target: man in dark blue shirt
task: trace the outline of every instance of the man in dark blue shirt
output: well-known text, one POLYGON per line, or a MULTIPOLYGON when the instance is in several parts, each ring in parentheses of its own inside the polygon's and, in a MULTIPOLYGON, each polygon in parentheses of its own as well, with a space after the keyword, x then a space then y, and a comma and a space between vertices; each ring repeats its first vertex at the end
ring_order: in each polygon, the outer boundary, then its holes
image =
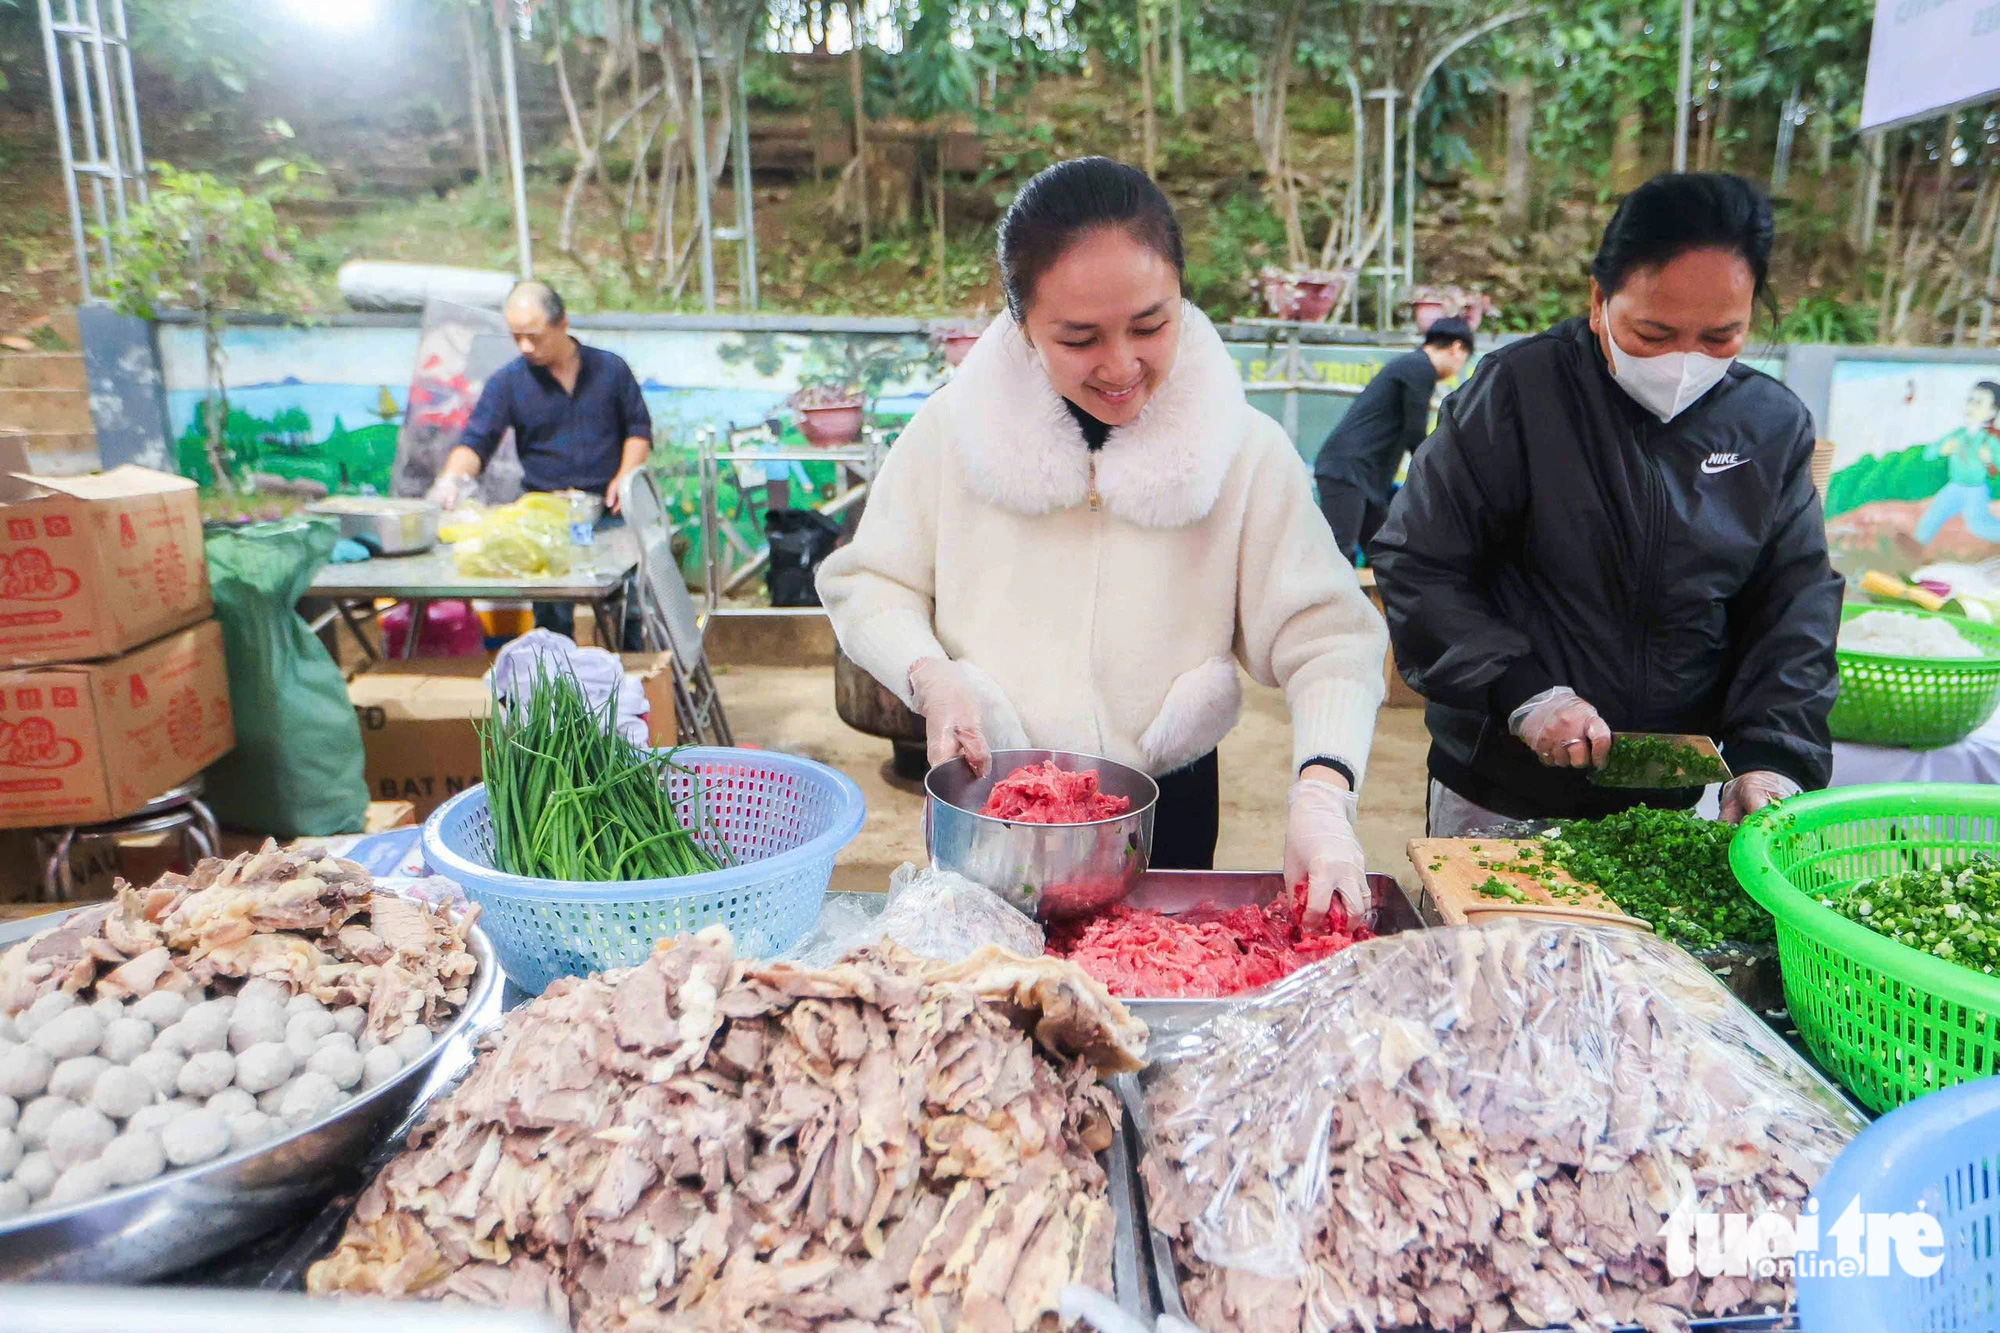
POLYGON ((1472 355, 1474 334, 1467 321, 1443 317, 1431 325, 1420 348, 1388 363, 1356 398, 1320 448, 1314 470, 1319 499, 1343 555, 1354 562, 1384 521, 1398 467, 1428 435, 1431 396, 1440 380, 1456 378, 1472 355))
MULTIPOLYGON (((627 476, 645 464, 651 448, 652 423, 636 379, 625 360, 610 352, 583 345, 570 334, 563 300, 549 285, 525 280, 511 290, 503 311, 521 357, 500 368, 486 383, 457 446, 452 449, 429 495, 451 509, 490 459, 507 429, 513 429, 526 491, 578 491, 602 496, 608 514, 621 510, 619 492, 627 476)), ((573 607, 563 603, 536 603, 536 625, 573 637, 573 607)), ((620 640, 629 649, 637 649, 636 625, 629 615, 620 640)))
POLYGON ((611 352, 583 345, 570 334, 564 303, 554 290, 541 282, 523 281, 509 294, 504 313, 521 358, 505 365, 487 381, 460 440, 447 459, 432 494, 449 508, 462 491, 460 479, 478 476, 508 429, 513 429, 527 491, 580 490, 602 496, 608 512, 620 508, 618 492, 626 476, 644 464, 651 447, 652 424, 637 381, 626 362, 611 352))

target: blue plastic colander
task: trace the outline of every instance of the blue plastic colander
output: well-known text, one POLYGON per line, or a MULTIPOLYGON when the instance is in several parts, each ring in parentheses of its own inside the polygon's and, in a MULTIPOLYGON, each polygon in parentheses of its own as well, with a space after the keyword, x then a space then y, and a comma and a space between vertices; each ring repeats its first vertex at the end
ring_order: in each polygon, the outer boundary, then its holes
POLYGON ((492 826, 483 784, 457 795, 432 814, 423 828, 424 857, 433 871, 458 881, 483 910, 481 920, 511 981, 537 995, 555 978, 637 964, 651 952, 655 942, 719 923, 730 927, 740 954, 765 957, 791 947, 818 919, 836 855, 856 837, 865 817, 861 790, 843 774, 812 760, 757 750, 703 747, 678 750, 668 786, 684 821, 693 826, 699 798, 700 842, 734 862, 724 870, 684 877, 598 884, 547 880, 507 874, 492 868, 492 826))
POLYGON ((1962 1333, 2000 1329, 2000 1077, 1990 1077, 1926 1095, 1879 1119, 1845 1148, 1813 1192, 1819 1208, 1819 1259, 1838 1259, 1838 1246, 1829 1233, 1854 1199, 1861 1215, 1928 1212, 1941 1223, 1945 1262, 1936 1274, 1922 1279, 1907 1275, 1888 1252, 1889 1275, 1840 1275, 1801 1271, 1797 1283, 1800 1325, 1811 1333, 1880 1333, 1885 1330, 1962 1333))

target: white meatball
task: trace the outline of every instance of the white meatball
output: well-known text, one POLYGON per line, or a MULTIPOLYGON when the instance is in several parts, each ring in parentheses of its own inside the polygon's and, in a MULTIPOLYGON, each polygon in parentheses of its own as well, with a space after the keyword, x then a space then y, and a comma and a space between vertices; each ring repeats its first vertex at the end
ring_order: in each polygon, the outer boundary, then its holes
POLYGON ((193 1020, 200 1024, 220 1023, 226 1028, 238 1003, 234 997, 221 997, 197 1002, 190 1007, 184 1018, 193 1020))
POLYGON ((11 1096, 0 1095, 0 1128, 11 1128, 18 1122, 19 1112, 19 1103, 11 1096))
POLYGON ((336 1048, 358 1053, 358 1045, 353 1037, 343 1032, 335 1031, 320 1038, 315 1048, 316 1051, 331 1048, 336 1048))
POLYGON ((95 1053, 103 1037, 104 1022, 88 1008, 77 1007, 56 1015, 36 1029, 30 1037, 30 1042, 59 1060, 95 1053))
POLYGON ((274 1007, 282 1011, 294 996, 291 988, 284 983, 273 978, 261 977, 246 981, 237 995, 239 1008, 255 1005, 274 1007))
POLYGON ((408 1029, 396 1037, 389 1044, 402 1058, 406 1064, 413 1063, 431 1049, 434 1039, 432 1034, 419 1024, 408 1029))
POLYGON ((308 1071, 323 1075, 344 1091, 353 1088, 362 1080, 365 1068, 363 1058, 357 1050, 335 1046, 326 1046, 316 1051, 307 1063, 308 1071))
POLYGON ((167 1160, 176 1166, 188 1166, 213 1159, 229 1149, 229 1135, 225 1120, 219 1113, 202 1108, 188 1111, 178 1116, 162 1130, 160 1136, 167 1160))
POLYGON ((204 1100, 230 1086, 235 1077, 235 1058, 226 1051, 209 1051, 191 1055, 177 1079, 177 1088, 183 1095, 204 1100))
POLYGON ((282 1008, 275 1005, 253 1004, 240 1004, 232 1018, 229 1033, 229 1046, 232 1051, 239 1053, 259 1044, 284 1041, 287 1033, 287 1018, 282 1008))
POLYGON ((176 1051, 156 1048, 132 1060, 130 1068, 144 1076, 161 1097, 170 1097, 176 1091, 179 1075, 186 1062, 185 1057, 176 1051))
POLYGON ((347 1005, 333 1011, 333 1015, 337 1029, 351 1038, 358 1038, 367 1021, 367 1009, 357 1005, 347 1005))
POLYGON ((97 1079, 89 1102, 95 1109, 115 1119, 127 1120, 154 1102, 157 1090, 150 1079, 138 1071, 131 1068, 112 1066, 97 1079))
POLYGON ((24 1156, 26 1150, 18 1135, 12 1129, 0 1129, 0 1180, 10 1177, 24 1156))
POLYGON ((45 1096, 28 1103, 23 1109, 18 1130, 24 1143, 31 1149, 45 1148, 48 1131, 58 1117, 74 1108, 74 1104, 60 1098, 45 1096))
POLYGON ((29 1008, 16 1016, 14 1022, 22 1041, 26 1039, 49 1020, 76 1007, 78 1001, 74 995, 64 991, 56 991, 39 997, 29 1008))
POLYGON ((20 1033, 14 1018, 0 1013, 0 1042, 17 1042, 24 1041, 25 1037, 20 1033))
POLYGON ((106 1146, 99 1160, 114 1187, 135 1185, 157 1177, 165 1170, 166 1162, 163 1145, 157 1133, 144 1130, 128 1130, 106 1146))
POLYGON ((204 1005, 191 1010, 172 1030, 179 1034, 178 1041, 182 1049, 190 1054, 206 1051, 218 1051, 227 1049, 230 1021, 228 1015, 204 1005))
POLYGON ((238 1057, 236 1065, 236 1084, 242 1089, 253 1094, 265 1092, 280 1086, 292 1076, 299 1063, 288 1045, 282 1042, 268 1042, 249 1048, 238 1057))
POLYGON ((292 1127, 302 1126, 318 1119, 334 1108, 343 1099, 338 1085, 324 1074, 309 1071, 299 1075, 290 1085, 280 1106, 279 1117, 292 1127))
POLYGON ((170 991, 156 991, 137 1000, 131 1007, 131 1016, 143 1019, 151 1023, 157 1028, 168 1027, 182 1019, 190 1006, 186 998, 178 993, 170 991))
POLYGON ((128 1133, 136 1131, 156 1132, 162 1129, 181 1113, 181 1108, 167 1102, 155 1102, 140 1109, 128 1120, 126 1128, 128 1133))
POLYGON ((47 1196, 60 1173, 48 1153, 44 1151, 31 1151, 26 1154, 15 1170, 12 1181, 24 1187, 33 1199, 39 1200, 47 1196))
POLYGON ((103 1023, 108 1024, 126 1016, 126 1003, 118 999, 104 998, 93 1002, 89 1007, 103 1023))
POLYGON ((281 1127, 279 1121, 272 1115, 254 1109, 245 1114, 230 1118, 227 1122, 231 1140, 231 1151, 238 1151, 267 1141, 279 1134, 281 1127))
POLYGON ((404 1068, 404 1061, 392 1046, 378 1046, 363 1055, 364 1069, 362 1084, 363 1089, 371 1089, 392 1078, 404 1068))
POLYGON ((49 1204, 56 1206, 79 1202, 107 1192, 111 1186, 108 1172, 100 1162, 91 1160, 79 1163, 63 1171, 54 1184, 49 1194, 49 1204))
POLYGON ((157 1034, 153 1025, 142 1019, 126 1016, 107 1023, 97 1052, 113 1064, 128 1065, 136 1058, 151 1048, 157 1034))
POLYGON ((290 1080, 257 1095, 257 1110, 277 1118, 290 1087, 290 1080))
POLYGON ((337 1030, 334 1018, 323 1010, 303 1011, 292 1015, 287 1024, 286 1041, 302 1059, 308 1058, 320 1039, 337 1030))
POLYGON ((207 1098, 206 1107, 221 1114, 227 1119, 256 1111, 256 1100, 253 1094, 238 1087, 228 1087, 207 1098))
POLYGON ((111 1064, 100 1056, 88 1055, 64 1060, 57 1064, 50 1077, 49 1093, 82 1104, 89 1103, 92 1090, 101 1075, 111 1064))
POLYGON ((92 1108, 79 1106, 64 1112, 49 1127, 46 1138, 46 1147, 58 1167, 65 1170, 95 1159, 117 1134, 117 1128, 109 1117, 92 1108))
POLYGON ((0 1182, 0 1219, 15 1217, 25 1212, 33 1202, 26 1188, 14 1181, 0 1182))
POLYGON ((0 1049, 0 1093, 24 1102, 44 1092, 55 1065, 54 1058, 40 1048, 27 1045, 14 1045, 0 1049))
POLYGON ((288 1016, 296 1016, 301 1013, 325 1013, 325 1005, 312 995, 302 993, 293 997, 287 1002, 286 1009, 288 1016))

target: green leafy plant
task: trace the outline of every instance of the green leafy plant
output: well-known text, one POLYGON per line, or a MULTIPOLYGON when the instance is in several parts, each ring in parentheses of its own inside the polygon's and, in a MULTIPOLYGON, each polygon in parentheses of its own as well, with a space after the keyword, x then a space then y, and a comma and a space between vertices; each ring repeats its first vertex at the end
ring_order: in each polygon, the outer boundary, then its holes
POLYGON ((221 338, 225 309, 253 309, 300 315, 308 307, 287 250, 296 240, 296 231, 279 223, 268 198, 248 195, 201 172, 183 172, 161 162, 154 165, 158 180, 147 203, 134 208, 110 236, 118 263, 108 285, 111 301, 124 313, 155 320, 163 309, 179 307, 196 313, 203 331, 206 367, 207 458, 213 483, 228 493, 234 493, 225 428, 228 410, 221 338))

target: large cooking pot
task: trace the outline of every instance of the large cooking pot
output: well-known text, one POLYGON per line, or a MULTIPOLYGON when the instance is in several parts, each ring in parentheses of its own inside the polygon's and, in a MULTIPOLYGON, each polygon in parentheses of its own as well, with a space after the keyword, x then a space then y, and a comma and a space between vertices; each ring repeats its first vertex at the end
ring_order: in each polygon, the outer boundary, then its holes
POLYGON ((1136 887, 1148 867, 1159 791, 1156 782, 1146 773, 1105 758, 1080 753, 1039 749, 995 750, 987 777, 977 779, 962 757, 937 766, 925 777, 927 842, 933 864, 982 884, 1025 912, 1043 919, 1086 914, 1122 900, 1136 887), (1021 768, 1046 761, 1068 772, 1097 771, 1101 790, 1130 799, 1131 809, 1124 815, 1088 824, 1052 825, 1011 822, 979 814, 997 782, 1021 768))
POLYGON ((924 779, 927 768, 925 720, 908 708, 889 690, 835 646, 834 671, 837 715, 850 727, 862 733, 891 740, 893 748, 892 767, 897 776, 913 782, 924 779))
POLYGON ((359 542, 377 556, 414 555, 431 549, 437 544, 441 510, 437 504, 418 499, 357 496, 332 496, 307 506, 307 513, 332 518, 339 524, 342 537, 359 542))

